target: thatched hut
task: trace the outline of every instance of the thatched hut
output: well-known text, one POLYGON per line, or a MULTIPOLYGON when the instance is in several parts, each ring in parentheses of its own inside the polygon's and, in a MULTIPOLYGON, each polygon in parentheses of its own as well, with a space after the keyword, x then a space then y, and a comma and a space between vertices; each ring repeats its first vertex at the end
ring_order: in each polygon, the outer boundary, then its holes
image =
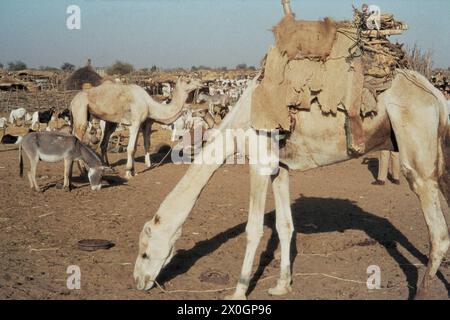
POLYGON ((66 90, 81 90, 88 85, 89 86, 96 86, 100 85, 102 81, 102 77, 96 73, 94 69, 91 64, 90 58, 86 66, 77 70, 66 80, 65 87, 66 90))

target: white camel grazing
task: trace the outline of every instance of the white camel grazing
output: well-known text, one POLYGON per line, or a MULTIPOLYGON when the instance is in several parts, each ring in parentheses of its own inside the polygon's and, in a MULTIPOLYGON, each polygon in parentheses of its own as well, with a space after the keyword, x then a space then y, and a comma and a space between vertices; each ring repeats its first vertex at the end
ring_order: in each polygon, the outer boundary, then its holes
MULTIPOLYGON (((444 97, 426 78, 415 72, 407 70, 396 70, 391 87, 378 96, 377 116, 364 118, 363 129, 366 140, 366 152, 385 149, 388 144, 392 149, 391 132, 395 134, 399 149, 401 167, 413 192, 418 196, 429 232, 430 245, 429 262, 416 294, 416 298, 423 298, 450 245, 449 233, 440 202, 440 192, 450 205, 450 146, 444 142, 449 119, 444 97)), ((341 110, 335 115, 324 115, 319 105, 314 102, 310 110, 301 110, 295 115, 297 123, 301 124, 288 136, 285 147, 280 150, 280 168, 274 176, 260 175, 261 164, 251 164, 249 217, 246 229, 247 235, 247 246, 240 277, 232 299, 245 299, 249 285, 254 257, 263 232, 264 212, 267 187, 271 179, 276 207, 276 226, 281 248, 280 277, 275 287, 269 290, 270 295, 283 295, 291 292, 291 241, 294 229, 290 204, 288 169, 307 170, 349 160, 345 128, 346 116, 341 110)), ((179 182, 163 201, 153 218, 145 224, 140 235, 139 250, 133 274, 139 290, 148 290, 152 288, 161 270, 171 259, 174 252, 174 244, 181 234, 183 225, 203 189, 213 174, 229 156, 236 152, 233 147, 227 147, 222 157, 211 158, 216 146, 213 139, 197 156, 205 164, 193 164, 179 182)), ((220 125, 219 130, 234 129, 250 130, 252 95, 258 85, 257 76, 250 84, 237 104, 220 125)), ((291 13, 287 0, 283 0, 285 13, 291 13)))
POLYGON ((164 105, 154 101, 142 87, 135 85, 125 85, 108 81, 97 87, 78 93, 71 102, 71 109, 73 117, 74 133, 81 141, 87 129, 89 113, 99 119, 106 121, 101 148, 102 158, 108 166, 107 152, 108 142, 118 123, 130 126, 129 130, 130 134, 127 150, 128 157, 126 168, 126 178, 131 178, 134 173, 134 157, 137 138, 140 127, 143 126, 145 161, 147 168, 151 166, 149 149, 151 128, 153 122, 169 124, 175 121, 180 115, 189 93, 201 87, 201 82, 197 80, 184 79, 178 78, 171 103, 164 105))

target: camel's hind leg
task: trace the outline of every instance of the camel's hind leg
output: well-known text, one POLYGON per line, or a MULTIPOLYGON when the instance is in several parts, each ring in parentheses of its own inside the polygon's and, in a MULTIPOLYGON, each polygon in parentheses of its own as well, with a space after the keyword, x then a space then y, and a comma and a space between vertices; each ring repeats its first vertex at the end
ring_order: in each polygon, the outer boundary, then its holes
POLYGON ((232 296, 227 296, 226 299, 241 300, 246 299, 246 294, 249 286, 254 258, 261 238, 263 234, 264 212, 266 197, 268 183, 270 177, 265 175, 260 175, 257 165, 250 165, 250 194, 249 215, 246 228, 247 238, 247 245, 243 264, 239 280, 235 292, 232 296))
POLYGON ((127 151, 127 156, 126 173, 125 178, 128 179, 132 178, 132 177, 134 173, 134 159, 136 148, 137 141, 137 137, 139 132, 140 125, 138 124, 133 124, 130 126, 129 133, 129 139, 127 151))
POLYGON ((431 245, 428 264, 425 274, 416 294, 417 299, 425 297, 430 281, 435 275, 450 245, 450 241, 448 229, 440 203, 438 180, 438 164, 441 151, 439 142, 439 125, 435 116, 435 109, 431 107, 420 109, 416 106, 414 115, 409 109, 389 108, 388 112, 399 146, 401 166, 403 171, 407 178, 411 188, 418 196, 428 229, 431 245), (403 119, 408 119, 407 124, 403 119))
POLYGON ((104 130, 102 139, 100 143, 101 154, 101 158, 104 163, 108 166, 110 165, 107 153, 108 149, 109 141, 111 136, 115 131, 117 127, 117 124, 115 123, 110 122, 106 122, 104 130))
POLYGON ((272 183, 276 208, 276 228, 280 240, 281 252, 280 277, 277 283, 276 287, 269 289, 269 294, 274 295, 283 295, 292 291, 291 284, 292 280, 291 275, 291 264, 290 262, 291 246, 292 237, 294 229, 290 204, 289 187, 289 173, 287 168, 280 167, 278 175, 272 177, 273 182, 272 183))
POLYGON ((150 152, 149 153, 150 145, 151 131, 152 123, 151 119, 144 120, 143 129, 144 146, 145 152, 145 163, 148 168, 150 168, 151 167, 150 152))

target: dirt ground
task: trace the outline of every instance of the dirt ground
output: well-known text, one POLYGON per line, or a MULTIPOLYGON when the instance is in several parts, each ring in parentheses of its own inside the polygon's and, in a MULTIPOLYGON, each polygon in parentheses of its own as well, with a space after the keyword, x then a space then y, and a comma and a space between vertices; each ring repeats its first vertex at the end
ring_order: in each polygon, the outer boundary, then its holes
MULTIPOLYGON (((164 198, 186 171, 188 166, 168 163, 147 171, 143 162, 142 140, 138 149, 137 176, 128 183, 116 176, 106 177, 111 184, 98 192, 92 192, 87 181, 78 178, 78 169, 74 170, 74 184, 78 187, 70 193, 54 188, 55 183, 62 182, 63 164, 40 163, 38 169, 39 183, 49 189, 39 194, 29 189, 28 181, 18 176, 18 152, 14 146, 0 146, 0 299, 222 299, 238 281, 246 243, 245 226, 248 207, 249 171, 247 165, 223 166, 214 176, 205 189, 184 226, 182 236, 176 244, 177 254, 158 279, 165 291, 155 288, 149 292, 136 291, 132 275, 137 251, 138 237, 144 223, 151 218, 164 198), (112 249, 92 252, 81 251, 76 247, 79 239, 110 239, 116 244, 112 249), (67 267, 75 264, 81 268, 81 290, 69 290, 66 285, 67 267)), ((414 293, 417 279, 423 274, 429 247, 427 231, 416 196, 410 191, 404 178, 399 186, 389 183, 383 187, 371 185, 377 168, 376 154, 370 154, 363 164, 363 158, 307 172, 291 172, 291 199, 296 230, 293 269, 293 292, 282 299, 407 299, 414 293), (367 268, 373 264, 381 269, 381 289, 367 289, 367 268)), ((279 247, 276 238, 273 194, 269 192, 266 210, 264 235, 257 254, 249 299, 276 299, 267 294, 267 289, 275 285, 279 270, 279 247)), ((429 296, 434 299, 448 299, 450 292, 450 259, 449 254, 440 269, 439 278, 432 283, 429 296)), ((151 161, 158 161, 162 156, 155 153, 158 143, 169 140, 169 132, 157 131, 151 161)), ((126 153, 109 155, 120 174, 124 174, 126 153)))

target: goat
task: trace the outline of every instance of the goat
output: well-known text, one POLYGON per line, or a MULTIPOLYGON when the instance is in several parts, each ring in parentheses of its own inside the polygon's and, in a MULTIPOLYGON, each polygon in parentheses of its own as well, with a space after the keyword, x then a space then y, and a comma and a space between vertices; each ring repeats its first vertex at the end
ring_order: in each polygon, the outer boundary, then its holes
POLYGON ((6 128, 7 124, 7 119, 5 117, 1 117, 3 118, 0 118, 0 128, 6 128))
POLYGON ((15 125, 18 119, 19 120, 23 120, 26 116, 27 112, 25 108, 21 107, 19 108, 17 108, 11 111, 9 118, 9 122, 13 125, 15 125))
POLYGON ((75 136, 63 133, 53 132, 42 132, 33 132, 26 135, 19 146, 19 164, 20 176, 23 177, 23 162, 22 149, 29 159, 30 165, 30 169, 28 176, 31 188, 39 192, 43 192, 37 183, 36 178, 36 171, 39 160, 47 162, 56 162, 64 160, 64 180, 63 189, 70 191, 70 185, 72 174, 72 169, 73 161, 78 160, 84 161, 89 169, 88 176, 92 190, 100 190, 102 186, 101 182, 104 171, 112 169, 102 166, 102 161, 96 153, 76 138, 75 136))
POLYGON ((31 128, 34 129, 35 125, 38 124, 38 130, 41 123, 46 123, 48 126, 48 124, 52 119, 53 115, 55 111, 55 108, 52 107, 47 110, 43 111, 37 111, 33 113, 32 120, 31 128))
POLYGON ((19 144, 21 142, 22 138, 22 136, 16 136, 9 134, 4 134, 1 140, 1 144, 19 144))
POLYGON ((70 110, 66 108, 58 114, 57 118, 59 119, 63 119, 67 124, 71 125, 71 114, 70 110))

